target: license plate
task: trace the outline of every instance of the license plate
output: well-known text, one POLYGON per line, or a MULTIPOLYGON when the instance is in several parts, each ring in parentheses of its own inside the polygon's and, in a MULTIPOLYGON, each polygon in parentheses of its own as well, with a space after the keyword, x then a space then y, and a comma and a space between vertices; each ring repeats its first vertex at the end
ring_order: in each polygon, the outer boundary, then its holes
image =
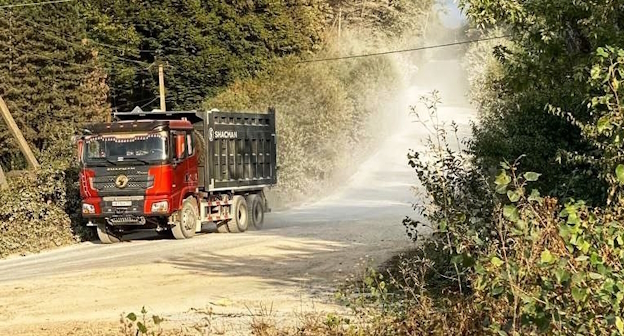
POLYGON ((127 207, 132 205, 132 201, 113 201, 112 204, 113 207, 127 207))

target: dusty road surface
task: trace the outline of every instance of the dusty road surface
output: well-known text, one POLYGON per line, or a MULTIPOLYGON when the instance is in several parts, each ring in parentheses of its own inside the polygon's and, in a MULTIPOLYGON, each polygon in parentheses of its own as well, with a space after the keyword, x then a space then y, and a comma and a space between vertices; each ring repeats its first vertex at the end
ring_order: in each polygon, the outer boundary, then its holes
MULTIPOLYGON (((415 183, 415 174, 406 164, 406 154, 409 149, 419 148, 424 137, 423 129, 414 124, 404 123, 349 180, 335 190, 332 196, 319 201, 282 212, 267 214, 264 230, 237 234, 203 234, 186 241, 163 240, 156 238, 136 240, 114 245, 87 243, 30 256, 0 261, 0 335, 54 335, 87 334, 94 330, 113 333, 117 328, 121 312, 139 311, 143 305, 150 311, 167 317, 171 324, 193 325, 208 315, 202 313, 211 309, 216 314, 212 330, 229 334, 246 334, 244 326, 261 307, 271 308, 276 317, 288 318, 298 311, 336 309, 330 298, 332 283, 355 271, 353 267, 365 257, 381 262, 410 246, 400 221, 407 215, 412 215, 411 203, 415 200, 411 188, 415 183)), ((465 137, 472 111, 468 109, 449 106, 441 109, 440 116, 458 121, 465 137)))

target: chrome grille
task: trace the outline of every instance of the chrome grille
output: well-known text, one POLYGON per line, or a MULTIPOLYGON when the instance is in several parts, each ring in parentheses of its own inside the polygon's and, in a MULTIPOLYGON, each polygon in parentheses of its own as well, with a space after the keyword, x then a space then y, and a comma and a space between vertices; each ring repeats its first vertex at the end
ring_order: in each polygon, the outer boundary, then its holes
POLYGON ((113 176, 107 176, 95 177, 93 180, 93 185, 96 190, 101 191, 126 190, 144 190, 148 188, 153 187, 154 183, 154 176, 142 175, 127 175, 128 179, 128 183, 126 187, 122 189, 116 186, 115 181, 119 175, 113 176))

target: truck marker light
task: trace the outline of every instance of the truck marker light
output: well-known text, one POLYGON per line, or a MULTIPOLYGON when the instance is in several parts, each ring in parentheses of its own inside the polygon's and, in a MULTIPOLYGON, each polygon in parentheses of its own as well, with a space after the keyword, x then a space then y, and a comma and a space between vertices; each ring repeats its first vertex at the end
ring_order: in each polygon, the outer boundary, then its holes
POLYGON ((168 201, 159 201, 161 202, 156 202, 152 204, 151 208, 151 212, 154 213, 167 213, 169 210, 169 206, 168 201))

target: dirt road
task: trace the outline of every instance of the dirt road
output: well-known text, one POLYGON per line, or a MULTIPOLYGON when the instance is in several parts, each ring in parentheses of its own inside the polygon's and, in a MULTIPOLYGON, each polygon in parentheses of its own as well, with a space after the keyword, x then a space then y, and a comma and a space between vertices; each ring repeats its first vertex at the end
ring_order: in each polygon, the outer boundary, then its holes
MULTIPOLYGON (((311 309, 324 310, 335 309, 329 297, 332 283, 354 271, 354 266, 368 257, 380 262, 411 245, 405 235, 401 220, 408 215, 414 215, 410 204, 415 200, 411 188, 415 183, 415 174, 406 164, 406 151, 422 146, 423 130, 415 125, 406 123, 359 170, 356 174, 331 196, 318 202, 267 215, 265 229, 241 234, 203 234, 187 241, 162 240, 155 237, 106 246, 91 242, 30 256, 0 261, 0 335, 40 335, 79 334, 96 326, 102 330, 115 330, 121 312, 139 311, 143 305, 151 312, 166 316, 171 322, 191 325, 201 319, 203 310, 210 309, 223 318, 219 327, 228 333, 243 334, 241 327, 260 306, 271 307, 277 316, 286 316, 295 311, 311 309)), ((459 121, 465 136, 472 110, 447 106, 440 111, 442 117, 459 121)))

